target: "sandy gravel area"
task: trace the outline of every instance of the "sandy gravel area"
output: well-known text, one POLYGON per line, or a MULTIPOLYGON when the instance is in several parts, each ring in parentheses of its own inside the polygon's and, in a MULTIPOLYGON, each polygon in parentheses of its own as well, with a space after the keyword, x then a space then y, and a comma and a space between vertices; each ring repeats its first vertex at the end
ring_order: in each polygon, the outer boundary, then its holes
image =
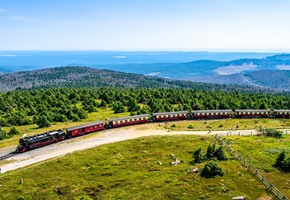
MULTIPOLYGON (((133 139, 141 137, 157 135, 210 135, 214 134, 227 135, 244 135, 257 134, 256 130, 252 130, 228 131, 213 131, 210 133, 207 131, 179 131, 157 130, 144 130, 140 129, 140 126, 134 126, 130 127, 126 127, 115 129, 106 130, 87 138, 80 137, 58 143, 37 149, 14 156, 4 161, 0 161, 1 172, 4 173, 8 171, 31 165, 49 159, 62 156, 73 152, 91 148, 101 145, 111 143, 133 139)), ((16 148, 14 147, 8 147, 0 150, 0 155, 4 155, 10 152, 16 148)))

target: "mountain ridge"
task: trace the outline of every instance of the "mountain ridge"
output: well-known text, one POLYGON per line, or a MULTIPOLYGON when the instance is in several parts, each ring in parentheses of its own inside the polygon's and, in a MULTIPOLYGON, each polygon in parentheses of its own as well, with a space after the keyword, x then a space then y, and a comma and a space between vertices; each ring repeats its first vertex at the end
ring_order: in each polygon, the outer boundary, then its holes
POLYGON ((104 70, 85 67, 57 67, 55 68, 49 68, 37 70, 17 72, 0 75, 0 89, 2 92, 6 92, 18 89, 29 89, 71 87, 121 87, 132 88, 130 87, 153 88, 188 88, 208 90, 219 90, 234 91, 238 90, 249 91, 264 91, 271 92, 271 90, 260 87, 233 85, 222 85, 205 83, 188 81, 174 80, 137 74, 120 72, 109 70, 104 70))

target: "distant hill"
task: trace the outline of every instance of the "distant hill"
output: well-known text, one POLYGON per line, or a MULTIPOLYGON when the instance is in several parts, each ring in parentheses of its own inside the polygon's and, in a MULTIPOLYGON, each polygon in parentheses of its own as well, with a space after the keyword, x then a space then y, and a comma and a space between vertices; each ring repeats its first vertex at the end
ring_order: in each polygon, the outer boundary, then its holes
POLYGON ((241 59, 228 62, 222 62, 216 63, 215 69, 206 75, 204 74, 200 76, 194 76, 188 80, 210 83, 227 84, 240 84, 256 86, 266 87, 277 90, 283 90, 290 91, 290 54, 281 54, 279 55, 270 56, 262 59, 241 59))
POLYGON ((289 90, 290 84, 290 70, 262 70, 260 71, 255 71, 247 73, 244 74, 244 75, 249 81, 258 85, 261 85, 275 89, 282 90, 289 90))
POLYGON ((262 58, 246 58, 229 61, 200 60, 183 63, 162 63, 140 64, 109 65, 105 66, 97 66, 97 68, 101 68, 141 74, 146 74, 152 76, 182 80, 187 80, 207 83, 228 84, 239 84, 255 86, 268 87, 273 89, 290 91, 290 84, 285 84, 279 85, 281 79, 285 79, 284 84, 290 81, 289 77, 284 75, 290 71, 290 54, 280 54, 278 55, 269 56, 262 58), (271 79, 264 79, 265 72, 268 70, 274 72, 275 76, 271 76, 271 79), (264 71, 264 72, 258 73, 260 71, 264 71), (273 81, 277 79, 277 82, 273 81))
POLYGON ((63 87, 102 87, 106 86, 123 87, 129 88, 133 87, 154 88, 186 88, 210 90, 219 90, 232 91, 236 90, 251 91, 270 91, 260 87, 229 85, 224 85, 201 83, 186 81, 180 81, 136 74, 119 72, 108 70, 103 70, 84 67, 58 67, 56 68, 52 68, 30 71, 18 72, 0 75, 0 91, 5 92, 17 89, 46 88, 50 88, 54 87, 58 88, 63 87))

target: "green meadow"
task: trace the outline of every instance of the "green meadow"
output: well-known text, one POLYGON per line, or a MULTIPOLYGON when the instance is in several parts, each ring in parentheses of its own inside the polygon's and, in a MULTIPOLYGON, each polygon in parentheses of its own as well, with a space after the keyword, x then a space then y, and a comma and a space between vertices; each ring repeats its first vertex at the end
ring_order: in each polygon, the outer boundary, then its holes
MULTIPOLYGON (((123 199, 230 199, 234 196, 246 195, 247 199, 256 199, 262 197, 269 197, 265 187, 237 161, 228 156, 230 160, 218 162, 225 172, 223 177, 217 177, 209 179, 203 178, 197 173, 187 173, 186 169, 191 169, 195 168, 202 169, 205 163, 191 165, 192 155, 195 150, 201 147, 204 154, 208 145, 213 143, 213 136, 157 136, 148 137, 111 144, 100 146, 87 150, 74 153, 38 164, 5 173, 0 176, 0 199, 123 199), (178 166, 171 166, 169 162, 174 161, 170 154, 174 154, 181 162, 178 166), (19 183, 21 177, 24 184, 19 183)), ((275 173, 278 189, 283 186, 278 185, 279 179, 284 181, 290 179, 289 175, 280 173, 270 166, 275 159, 275 155, 269 154, 269 149, 275 148, 277 144, 281 144, 281 148, 286 148, 289 139, 288 135, 282 141, 255 136, 249 137, 227 137, 227 141, 231 140, 233 147, 242 153, 247 152, 252 158, 251 162, 255 163, 265 173, 275 173), (251 141, 260 140, 260 146, 255 150, 247 151, 242 148, 251 148, 251 141), (260 163, 261 159, 255 154, 261 154, 267 159, 269 164, 260 163)), ((282 191, 286 193, 287 189, 282 191)))

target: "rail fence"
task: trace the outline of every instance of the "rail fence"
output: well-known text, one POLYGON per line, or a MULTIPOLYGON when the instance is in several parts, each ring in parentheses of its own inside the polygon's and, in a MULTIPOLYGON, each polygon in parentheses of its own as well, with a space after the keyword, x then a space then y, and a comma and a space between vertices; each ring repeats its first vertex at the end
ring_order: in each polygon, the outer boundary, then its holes
POLYGON ((244 166, 251 172, 264 184, 268 191, 273 193, 276 197, 277 198, 281 200, 289 200, 289 198, 288 198, 281 192, 260 173, 252 164, 248 162, 239 154, 233 149, 229 146, 228 146, 226 142, 222 140, 220 136, 216 135, 215 138, 218 142, 220 144, 224 147, 226 148, 226 150, 230 152, 231 156, 232 156, 241 162, 242 165, 244 166))

